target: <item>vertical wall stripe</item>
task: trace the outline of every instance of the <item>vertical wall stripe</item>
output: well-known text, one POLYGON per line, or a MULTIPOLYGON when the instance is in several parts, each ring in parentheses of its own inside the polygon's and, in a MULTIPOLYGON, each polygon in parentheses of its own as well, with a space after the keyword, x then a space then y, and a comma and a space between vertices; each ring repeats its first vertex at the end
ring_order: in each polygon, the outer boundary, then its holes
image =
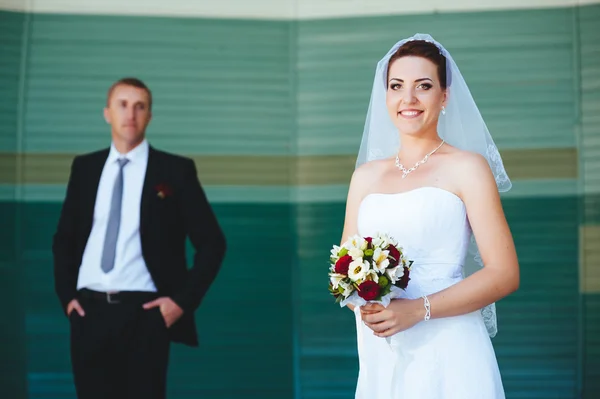
POLYGON ((27 399, 27 355, 25 318, 26 314, 26 299, 23 295, 23 288, 25 284, 22 265, 20 261, 21 251, 21 205, 15 201, 19 187, 18 173, 19 167, 17 154, 21 144, 20 128, 23 117, 21 113, 23 100, 22 90, 24 78, 23 69, 26 50, 24 46, 29 16, 25 14, 0 11, 0 151, 8 151, 12 154, 0 173, 12 183, 10 193, 5 192, 3 198, 11 201, 0 201, 0 219, 4 228, 0 230, 0 303, 12 303, 6 309, 0 331, 0 383, 2 396, 18 399, 27 399))
POLYGON ((600 308, 600 257, 598 247, 600 240, 600 28, 600 6, 594 6, 580 7, 578 11, 580 43, 581 105, 580 134, 580 179, 583 196, 581 201, 580 254, 580 289, 583 295, 582 300, 583 316, 582 325, 583 329, 582 340, 582 398, 596 398, 600 389, 600 308))

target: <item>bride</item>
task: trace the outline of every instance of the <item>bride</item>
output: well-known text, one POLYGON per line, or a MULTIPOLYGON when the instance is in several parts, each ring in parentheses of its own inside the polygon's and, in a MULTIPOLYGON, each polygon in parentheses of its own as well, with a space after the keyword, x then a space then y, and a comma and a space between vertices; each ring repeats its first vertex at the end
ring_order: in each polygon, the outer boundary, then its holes
POLYGON ((355 398, 364 399, 496 399, 505 397, 501 377, 490 338, 497 332, 494 302, 514 292, 519 287, 519 267, 512 237, 502 209, 499 192, 510 189, 511 183, 504 169, 501 158, 458 68, 446 49, 428 35, 418 34, 395 44, 378 64, 356 170, 353 174, 348 195, 342 241, 355 234, 365 237, 382 231, 395 238, 413 263, 408 288, 386 308, 376 302, 353 308, 356 318, 360 370, 355 398), (473 272, 465 269, 473 259, 479 263, 473 272))

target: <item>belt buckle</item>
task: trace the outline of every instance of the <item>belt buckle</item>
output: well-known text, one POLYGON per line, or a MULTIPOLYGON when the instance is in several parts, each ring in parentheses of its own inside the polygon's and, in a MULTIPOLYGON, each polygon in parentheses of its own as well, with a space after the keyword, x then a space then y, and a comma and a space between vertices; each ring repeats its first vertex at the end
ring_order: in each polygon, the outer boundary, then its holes
POLYGON ((112 298, 112 295, 117 294, 119 293, 117 292, 107 292, 106 295, 107 303, 112 304, 116 304, 120 303, 120 301, 112 298))

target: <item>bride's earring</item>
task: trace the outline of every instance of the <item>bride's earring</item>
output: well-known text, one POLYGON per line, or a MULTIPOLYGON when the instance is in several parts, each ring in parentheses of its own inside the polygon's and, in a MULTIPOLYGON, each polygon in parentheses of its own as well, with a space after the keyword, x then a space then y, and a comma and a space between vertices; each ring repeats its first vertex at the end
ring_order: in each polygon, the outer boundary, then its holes
POLYGON ((445 115, 446 114, 445 107, 446 106, 442 106, 442 110, 441 111, 442 115, 445 115))

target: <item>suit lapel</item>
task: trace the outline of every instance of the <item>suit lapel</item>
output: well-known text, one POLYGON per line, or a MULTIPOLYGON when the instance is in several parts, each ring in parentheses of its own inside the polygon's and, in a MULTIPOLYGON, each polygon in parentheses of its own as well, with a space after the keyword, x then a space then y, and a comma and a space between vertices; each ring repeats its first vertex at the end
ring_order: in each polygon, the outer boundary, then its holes
POLYGON ((148 159, 142 192, 140 211, 140 233, 143 235, 146 226, 149 219, 151 203, 151 196, 154 195, 154 191, 153 183, 156 181, 155 176, 158 169, 156 163, 157 152, 149 145, 148 155, 148 159))
POLYGON ((86 165, 87 169, 85 172, 86 180, 80 183, 85 188, 82 190, 83 196, 81 207, 83 207, 82 217, 84 218, 84 225, 87 232, 91 231, 93 220, 98 189, 103 169, 109 154, 109 149, 106 149, 95 154, 89 165, 86 165))

